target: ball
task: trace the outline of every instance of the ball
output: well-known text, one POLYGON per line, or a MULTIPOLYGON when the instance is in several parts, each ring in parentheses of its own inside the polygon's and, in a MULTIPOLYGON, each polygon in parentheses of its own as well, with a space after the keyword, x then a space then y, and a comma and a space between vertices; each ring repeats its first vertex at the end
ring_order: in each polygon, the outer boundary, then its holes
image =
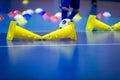
POLYGON ((27 12, 29 11, 25 10, 23 12, 22 10, 22 15, 27 14, 29 13, 27 12))
POLYGON ((29 4, 29 0, 23 0, 22 3, 23 4, 25 5, 29 4))
POLYGON ((43 9, 41 8, 36 8, 35 11, 36 15, 37 14, 43 11, 43 9))
POLYGON ((49 19, 51 16, 51 14, 49 13, 45 13, 43 16, 44 19, 49 19))
POLYGON ((69 21, 70 22, 72 21, 69 19, 64 19, 60 22, 59 27, 60 28, 61 28, 65 27, 69 25, 69 21))
POLYGON ((44 10, 38 13, 38 14, 42 16, 46 13, 44 10))
POLYGON ((54 15, 60 18, 61 20, 61 12, 58 12, 54 15))
POLYGON ((23 17, 27 20, 28 20, 33 16, 29 14, 28 14, 24 14, 23 17))
POLYGON ((4 20, 4 16, 0 15, 0 21, 3 21, 4 20))
POLYGON ((18 18, 20 19, 16 20, 16 23, 21 26, 23 26, 27 24, 27 20, 24 18, 18 18))
POLYGON ((16 14, 14 15, 21 14, 21 11, 18 10, 14 10, 13 13, 16 14))
POLYGON ((20 14, 16 14, 18 15, 14 16, 14 19, 17 20, 21 18, 25 18, 20 14))
POLYGON ((97 16, 97 18, 104 18, 104 17, 103 13, 98 13, 97 16))
POLYGON ((105 12, 102 14, 106 17, 111 17, 111 16, 110 12, 105 12))
POLYGON ((32 15, 33 13, 34 15, 34 10, 30 9, 29 10, 28 8, 27 13, 32 15))
POLYGON ((55 22, 59 21, 59 17, 55 16, 51 16, 50 19, 51 21, 55 22))
POLYGON ((8 14, 9 17, 12 18, 15 16, 14 12, 12 11, 11 10, 8 14))

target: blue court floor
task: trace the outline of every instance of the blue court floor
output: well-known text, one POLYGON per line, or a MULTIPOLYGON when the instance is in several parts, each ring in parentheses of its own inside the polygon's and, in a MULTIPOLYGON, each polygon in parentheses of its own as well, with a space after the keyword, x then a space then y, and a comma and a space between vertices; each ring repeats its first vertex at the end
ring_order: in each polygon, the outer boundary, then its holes
MULTIPOLYGON (((76 41, 71 41, 67 39, 62 40, 48 41, 34 41, 22 40, 6 41, 3 36, 1 40, 0 38, 0 42, 2 42, 0 46, 0 71, 1 75, 0 76, 1 80, 10 80, 8 79, 17 80, 24 80, 22 79, 31 80, 59 80, 63 79, 66 80, 119 80, 120 78, 120 57, 119 59, 120 53, 120 35, 119 37, 120 32, 79 32, 78 34, 77 32, 78 40, 76 41)), ((5 36, 5 33, 0 35, 5 36)))
MULTIPOLYGON (((11 20, 10 20, 6 14, 4 14, 5 18, 5 21, 1 22, 0 23, 0 80, 120 80, 120 31, 95 31, 91 32, 85 31, 86 23, 87 23, 88 15, 84 16, 81 17, 83 18, 79 21, 75 22, 75 27, 77 35, 77 41, 72 41, 69 39, 62 39, 50 41, 35 41, 19 39, 15 39, 12 41, 7 41, 6 38, 8 27, 11 20)), ((59 28, 58 27, 59 22, 54 23, 49 21, 50 20, 46 21, 42 20, 41 16, 37 15, 34 15, 29 21, 27 25, 22 27, 26 29, 36 33, 42 36, 59 28)), ((114 17, 113 15, 113 17, 101 19, 97 19, 111 26, 112 25, 120 21, 120 16, 114 17)))

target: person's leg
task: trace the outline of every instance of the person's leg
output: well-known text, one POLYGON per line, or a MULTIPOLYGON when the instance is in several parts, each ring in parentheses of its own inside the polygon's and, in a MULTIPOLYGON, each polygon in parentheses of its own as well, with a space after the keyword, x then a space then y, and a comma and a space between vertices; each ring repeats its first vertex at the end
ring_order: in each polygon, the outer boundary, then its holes
POLYGON ((96 6, 97 6, 97 0, 91 0, 91 5, 96 6))
POLYGON ((62 7, 62 12, 61 10, 62 16, 62 20, 66 18, 68 18, 68 10, 69 12, 68 8, 64 7, 62 7))
POLYGON ((62 14, 62 19, 59 25, 59 29, 60 28, 67 26, 71 20, 72 19, 69 19, 68 15, 70 3, 70 0, 61 0, 61 4, 62 14))
POLYGON ((66 18, 68 18, 69 5, 69 4, 68 0, 61 0, 61 10, 62 16, 62 20, 66 18))
POLYGON ((71 8, 73 8, 72 12, 71 13, 68 18, 70 19, 74 19, 72 18, 79 12, 80 4, 80 0, 70 0, 70 4, 71 8))
POLYGON ((79 9, 73 9, 71 13, 68 18, 72 20, 75 15, 79 12, 79 9))

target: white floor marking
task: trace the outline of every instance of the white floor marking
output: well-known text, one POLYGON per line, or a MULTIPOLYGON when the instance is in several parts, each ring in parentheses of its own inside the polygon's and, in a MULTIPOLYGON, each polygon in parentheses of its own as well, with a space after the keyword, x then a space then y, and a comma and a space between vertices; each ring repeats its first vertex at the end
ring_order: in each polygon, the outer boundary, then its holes
POLYGON ((35 44, 31 45, 14 45, 4 46, 0 46, 1 47, 35 47, 48 46, 48 47, 51 46, 62 46, 60 47, 65 46, 120 46, 120 43, 101 43, 97 44, 41 44, 43 45, 38 44, 34 45, 35 44))

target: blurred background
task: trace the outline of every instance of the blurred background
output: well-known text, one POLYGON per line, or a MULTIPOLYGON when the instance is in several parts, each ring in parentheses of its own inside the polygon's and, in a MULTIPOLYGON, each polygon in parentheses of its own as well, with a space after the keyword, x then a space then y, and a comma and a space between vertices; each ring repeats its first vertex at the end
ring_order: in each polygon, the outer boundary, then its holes
MULTIPOLYGON (((43 16, 41 16, 40 9, 42 9, 43 10, 42 15, 44 11, 47 13, 45 16, 46 17, 50 19, 51 19, 51 17, 58 13, 62 12, 61 11, 59 7, 60 5, 60 0, 0 0, 0 32, 2 32, 6 33, 8 29, 10 20, 14 20, 17 21, 18 24, 20 24, 20 26, 25 27, 25 28, 30 30, 34 32, 50 32, 54 30, 58 29, 59 22, 60 20, 60 14, 56 16, 59 17, 59 20, 57 20, 54 16, 52 20, 53 21, 47 20, 43 20, 43 16), (16 14, 20 13, 21 11, 22 15, 23 17, 24 15, 25 19, 20 19, 18 20, 21 16, 14 17, 16 16, 16 14), (30 11, 30 16, 28 12, 26 14, 27 9, 28 10, 30 11), (32 14, 35 13, 36 13, 37 10, 37 14, 32 14), (14 13, 15 11, 15 14, 14 13)), ((80 10, 79 14, 82 19, 78 19, 82 21, 79 21, 75 22, 76 28, 78 32, 83 31, 85 31, 85 29, 87 21, 88 16, 92 13, 99 16, 96 16, 102 21, 110 25, 112 25, 120 21, 120 0, 95 0, 97 1, 97 5, 94 7, 91 3, 92 0, 80 0, 80 10), (108 17, 106 19, 103 15, 104 12, 107 12, 106 16, 108 17)))
MULTIPOLYGON (((35 9, 39 7, 40 7, 49 12, 52 14, 54 14, 59 11, 60 11, 59 7, 60 3, 60 0, 29 0, 29 4, 25 5, 21 2, 24 0, 0 0, 0 9, 2 9, 3 13, 7 13, 11 11, 12 10, 18 10, 22 11, 28 9, 35 9)), ((119 16, 120 10, 119 11, 120 7, 120 0, 97 0, 98 2, 98 12, 106 11, 110 11, 111 13, 115 13, 115 15, 112 15, 116 17, 119 16)), ((85 14, 85 16, 88 15, 89 10, 91 5, 90 2, 91 4, 91 0, 81 0, 81 4, 80 8, 81 6, 80 10, 80 14, 84 16, 85 14)))
MULTIPOLYGON (((72 41, 67 39, 63 40, 49 41, 35 41, 19 39, 19 38, 12 41, 7 41, 6 38, 7 33, 9 29, 9 25, 12 20, 16 21, 17 25, 31 31, 39 34, 42 36, 59 28, 58 26, 61 19, 59 18, 60 14, 58 14, 55 18, 55 14, 61 11, 59 7, 60 3, 60 0, 23 0, 26 1, 20 0, 0 0, 0 80, 120 80, 120 32, 114 31, 105 31, 101 30, 97 32, 87 32, 86 29, 86 23, 87 25, 89 15, 93 14, 97 15, 95 16, 99 21, 111 26, 119 22, 120 22, 120 0, 97 0, 97 4, 96 6, 92 4, 91 5, 91 0, 81 0, 80 11, 76 18, 75 17, 74 22, 78 40, 76 41, 72 41)), ((22 32, 20 29, 21 32, 19 37, 23 36, 27 32, 22 32)), ((96 25, 99 27, 104 27, 103 25, 99 24, 96 25)), ((64 35, 67 33, 66 37, 67 37, 70 32, 68 33, 69 29, 68 31, 62 35, 64 35)), ((11 28, 11 32, 15 31, 15 29, 11 28)), ((120 30, 119 26, 118 24, 117 30, 120 30)), ((94 28, 94 22, 93 24, 89 23, 93 26, 94 28)), ((27 35, 27 39, 29 37, 28 33, 27 35)), ((57 36, 53 34, 54 38, 55 37, 57 36)), ((97 23, 96 21, 95 24, 97 23)))

